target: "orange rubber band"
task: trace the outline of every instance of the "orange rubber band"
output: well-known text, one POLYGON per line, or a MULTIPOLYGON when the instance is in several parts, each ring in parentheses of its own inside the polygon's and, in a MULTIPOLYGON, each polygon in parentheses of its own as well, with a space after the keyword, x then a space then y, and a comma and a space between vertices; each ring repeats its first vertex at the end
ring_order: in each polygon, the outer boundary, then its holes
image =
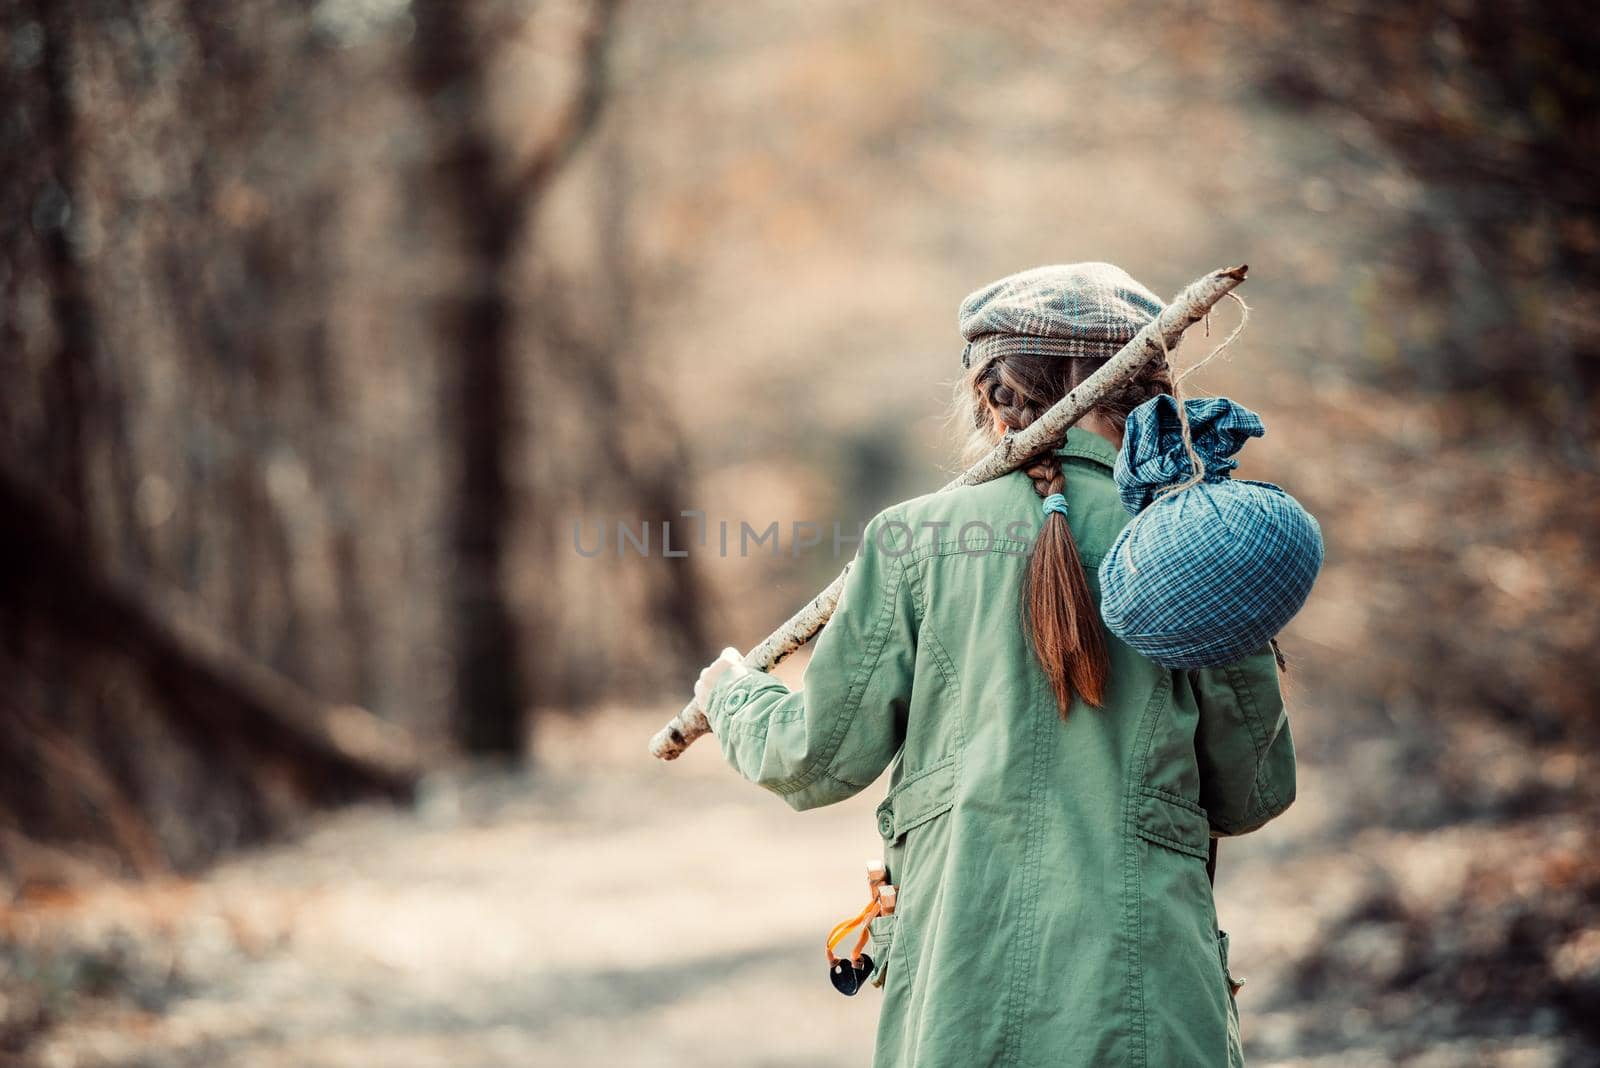
POLYGON ((856 944, 849 958, 853 963, 859 960, 862 951, 868 941, 869 931, 867 925, 871 919, 880 914, 881 904, 875 895, 873 900, 855 917, 835 925, 828 935, 826 945, 827 957, 830 964, 838 960, 833 951, 853 928, 860 926, 861 930, 856 944))
POLYGON ((877 903, 874 899, 861 912, 854 917, 835 925, 828 935, 827 944, 830 949, 838 944, 847 932, 862 922, 877 903))
POLYGON ((861 927, 859 936, 851 956, 852 963, 858 961, 869 939, 869 927, 867 923, 863 923, 861 927))

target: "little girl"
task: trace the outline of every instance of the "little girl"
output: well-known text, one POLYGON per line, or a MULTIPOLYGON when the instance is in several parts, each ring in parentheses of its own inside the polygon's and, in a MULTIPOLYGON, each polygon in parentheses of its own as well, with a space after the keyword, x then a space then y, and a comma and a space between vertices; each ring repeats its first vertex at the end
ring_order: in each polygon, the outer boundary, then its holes
MULTIPOLYGON (((1250 832, 1286 809, 1295 794, 1295 759, 1272 650, 1267 647, 1226 666, 1195 671, 1161 669, 1104 631, 1095 569, 1128 519, 1111 476, 1129 411, 1173 386, 1163 363, 1108 398, 1024 469, 988 483, 917 498, 886 509, 868 524, 839 606, 816 643, 800 692, 726 654, 703 672, 696 690, 728 762, 799 810, 841 801, 861 791, 892 763, 891 787, 876 812, 896 908, 870 921, 872 980, 884 989, 874 1065, 1190 1066, 1242 1065, 1226 938, 1218 929, 1207 865, 1211 837, 1250 832)), ((959 389, 980 454, 1008 430, 1021 430, 1089 376, 1161 311, 1159 299, 1117 267, 1091 263, 1035 269, 980 289, 961 304, 965 376, 959 389)))

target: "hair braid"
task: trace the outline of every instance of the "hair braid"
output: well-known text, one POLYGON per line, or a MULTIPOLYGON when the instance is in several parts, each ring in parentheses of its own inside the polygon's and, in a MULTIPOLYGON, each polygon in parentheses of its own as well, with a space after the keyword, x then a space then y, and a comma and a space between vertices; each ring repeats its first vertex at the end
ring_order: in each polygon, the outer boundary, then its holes
MULTIPOLYGON (((1054 511, 1046 513, 1025 575, 1022 602, 1023 622, 1036 656, 1049 681, 1063 718, 1075 696, 1098 708, 1109 676, 1109 660, 1096 603, 1066 517, 1054 511)), ((996 423, 1013 432, 1026 428, 1062 397, 1105 363, 1099 359, 1052 359, 1018 355, 999 357, 975 368, 963 384, 961 397, 971 406, 972 460, 993 444, 996 423)), ((1094 408, 1120 430, 1133 409, 1156 395, 1175 392, 1171 375, 1163 359, 1100 399, 1094 408)), ((1066 470, 1053 446, 1032 458, 1023 469, 1040 498, 1066 491, 1066 470)))

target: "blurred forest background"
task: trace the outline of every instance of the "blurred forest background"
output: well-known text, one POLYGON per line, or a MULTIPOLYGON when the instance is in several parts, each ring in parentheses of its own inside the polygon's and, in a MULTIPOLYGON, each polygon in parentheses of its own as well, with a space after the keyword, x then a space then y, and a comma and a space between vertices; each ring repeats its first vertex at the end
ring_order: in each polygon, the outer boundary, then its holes
POLYGON ((1285 484, 1323 520, 1329 563, 1309 606, 1284 637, 1305 769, 1299 803, 1279 824, 1222 850, 1218 908, 1233 934, 1247 1053, 1269 1064, 1580 1065, 1600 1057, 1600 871, 1595 775, 1600 624, 1600 20, 1574 0, 1075 2, 614 3, 610 0, 0 0, 0 1065, 866 1063, 875 1005, 824 989, 820 933, 856 902, 876 796, 800 819, 732 778, 709 742, 671 768, 650 766, 643 743, 722 644, 752 645, 838 568, 832 554, 585 558, 572 549, 573 523, 672 523, 674 545, 694 542, 683 508, 734 522, 856 521, 942 483, 956 452, 943 418, 958 365, 955 304, 980 283, 1037 263, 1109 259, 1166 295, 1212 267, 1248 261, 1252 321, 1229 357, 1196 377, 1263 413, 1270 433, 1245 454, 1245 474, 1285 484))

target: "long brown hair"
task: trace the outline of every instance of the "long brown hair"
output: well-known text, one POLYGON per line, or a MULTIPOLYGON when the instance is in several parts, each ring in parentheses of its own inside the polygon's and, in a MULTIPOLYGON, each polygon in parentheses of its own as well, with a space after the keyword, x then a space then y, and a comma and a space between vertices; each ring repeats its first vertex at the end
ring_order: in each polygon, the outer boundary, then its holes
MULTIPOLYGON (((1109 674, 1109 661, 1098 613, 1077 547, 1065 516, 1053 511, 1045 515, 1043 526, 1033 548, 1022 594, 1023 625, 1056 698, 1061 717, 1065 718, 1075 695, 1093 707, 1101 707, 1109 674)), ((958 402, 970 411, 972 431, 968 460, 975 461, 997 441, 995 422, 1014 432, 1024 429, 1105 363, 1096 359, 1008 355, 973 368, 958 388, 958 402)), ((1164 361, 1107 397, 1094 408, 1120 430, 1132 409, 1151 397, 1174 390, 1164 361)), ((1054 450, 1059 441, 1032 459, 1024 469, 1040 498, 1066 491, 1066 471, 1054 450)))

